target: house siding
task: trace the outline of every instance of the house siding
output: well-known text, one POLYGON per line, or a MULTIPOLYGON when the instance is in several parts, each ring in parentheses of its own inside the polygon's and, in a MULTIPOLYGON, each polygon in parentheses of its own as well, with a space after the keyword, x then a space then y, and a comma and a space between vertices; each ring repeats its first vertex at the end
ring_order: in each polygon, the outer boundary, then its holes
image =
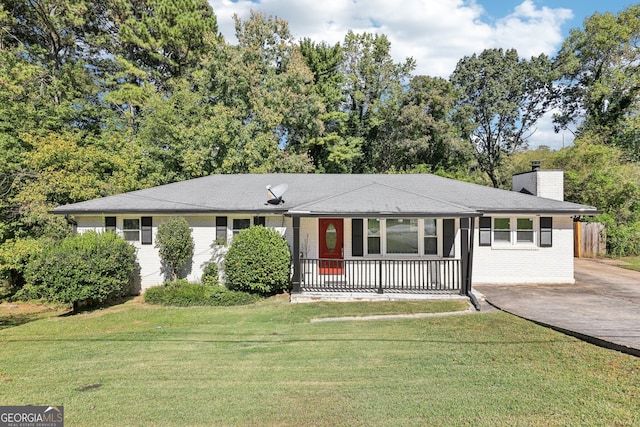
MULTIPOLYGON (((233 237, 233 219, 253 219, 252 215, 237 214, 233 215, 215 213, 208 215, 183 215, 192 229, 192 235, 194 242, 194 253, 191 264, 185 268, 184 275, 187 280, 196 282, 200 280, 205 266, 211 262, 215 262, 221 267, 224 256, 233 237), (216 245, 216 216, 227 216, 227 234, 228 240, 227 245, 216 245)), ((123 218, 139 218, 143 216, 151 216, 153 220, 152 225, 152 244, 141 244, 141 242, 130 242, 136 249, 138 263, 140 268, 137 273, 135 281, 138 289, 142 291, 150 287, 162 284, 168 277, 163 272, 158 250, 155 246, 156 237, 159 225, 176 216, 173 215, 128 214, 106 215, 105 216, 116 216, 116 230, 122 236, 123 224, 123 218)), ((265 217, 265 225, 278 231, 287 241, 291 249, 293 240, 292 220, 281 215, 274 215, 265 217)), ((104 232, 104 216, 100 215, 79 215, 75 217, 77 224, 77 232, 81 234, 89 231, 104 232)))
POLYGON ((477 222, 474 232, 475 241, 473 267, 473 284, 499 283, 504 284, 531 283, 574 283, 573 242, 573 221, 571 217, 557 217, 553 218, 553 247, 538 247, 537 242, 539 232, 537 228, 535 233, 536 245, 523 245, 513 244, 504 246, 496 245, 481 248, 478 244, 479 239, 477 222))
MULTIPOLYGON (((473 269, 473 284, 494 283, 573 283, 573 222, 571 217, 557 217, 553 218, 553 247, 542 248, 537 245, 540 230, 536 224, 535 245, 520 245, 479 247, 478 221, 476 221, 473 269)), ((233 218, 254 218, 246 214, 229 215, 229 214, 212 213, 205 215, 183 215, 193 230, 194 248, 193 262, 187 272, 186 278, 191 281, 199 281, 204 267, 212 261, 221 266, 223 258, 233 237, 232 232, 233 218), (228 241, 226 246, 215 245, 216 233, 216 216, 228 216, 227 231, 228 241)), ((155 242, 158 226, 173 217, 169 215, 148 215, 153 217, 152 232, 153 244, 143 246, 139 241, 131 243, 137 250, 137 256, 140 267, 137 283, 140 291, 161 284, 165 279, 155 242)), ((300 218, 300 251, 304 258, 318 259, 318 218, 300 218)), ((291 249, 293 246, 293 219, 282 215, 272 215, 265 218, 265 225, 274 229, 284 236, 291 249)), ((99 232, 104 231, 104 215, 77 215, 77 232, 82 233, 92 230, 99 232)), ((344 259, 352 259, 352 222, 350 218, 344 218, 344 259)), ((455 219, 455 258, 460 259, 461 254, 459 220, 455 219)), ((118 214, 116 225, 118 233, 122 234, 123 218, 137 218, 147 215, 131 214, 118 214)), ((438 221, 438 232, 442 235, 442 221, 438 221)))

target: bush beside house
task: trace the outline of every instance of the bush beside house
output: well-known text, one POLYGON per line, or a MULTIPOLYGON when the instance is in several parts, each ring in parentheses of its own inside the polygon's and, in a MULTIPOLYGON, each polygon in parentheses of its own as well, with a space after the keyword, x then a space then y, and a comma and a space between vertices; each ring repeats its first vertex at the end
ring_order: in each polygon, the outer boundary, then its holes
POLYGON ((257 226, 241 230, 234 238, 225 259, 224 268, 226 279, 226 286, 231 290, 250 292, 265 296, 271 295, 288 290, 290 282, 290 275, 291 257, 289 247, 285 239, 274 229, 257 226))
POLYGON ((48 301, 73 304, 75 309, 81 303, 92 306, 100 305, 127 294, 137 264, 135 248, 114 233, 97 233, 91 231, 48 244, 32 257, 27 265, 25 272, 26 285, 16 295, 16 299, 44 299, 48 301))
POLYGON ((247 305, 261 300, 260 296, 243 292, 231 291, 221 286, 210 286, 205 284, 195 283, 190 283, 184 279, 180 279, 175 281, 167 282, 160 286, 151 287, 145 291, 144 296, 145 302, 151 304, 155 304, 175 306, 222 306, 247 305))
POLYGON ((192 235, 192 231, 186 219, 181 217, 171 219, 167 222, 159 225, 157 234, 155 247, 158 248, 159 255, 168 274, 172 280, 176 280, 180 274, 192 258, 194 249, 194 241, 192 235))

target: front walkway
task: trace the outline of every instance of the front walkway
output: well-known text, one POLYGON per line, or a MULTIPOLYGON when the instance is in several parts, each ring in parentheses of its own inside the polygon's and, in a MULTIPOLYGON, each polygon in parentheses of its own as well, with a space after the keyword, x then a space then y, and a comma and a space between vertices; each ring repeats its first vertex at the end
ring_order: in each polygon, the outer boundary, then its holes
POLYGON ((473 288, 485 296, 488 302, 502 310, 569 334, 594 344, 635 355, 640 357, 640 272, 631 271, 595 260, 575 259, 575 271, 576 285, 481 285, 473 288))

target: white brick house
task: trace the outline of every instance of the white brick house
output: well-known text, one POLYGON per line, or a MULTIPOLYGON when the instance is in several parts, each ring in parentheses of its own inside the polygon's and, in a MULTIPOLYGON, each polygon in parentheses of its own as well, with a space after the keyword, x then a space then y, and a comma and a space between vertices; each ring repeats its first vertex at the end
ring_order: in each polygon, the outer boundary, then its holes
POLYGON ((292 251, 292 292, 345 292, 471 294, 471 283, 573 283, 573 217, 598 214, 596 208, 562 201, 562 172, 536 170, 515 177, 513 191, 501 190, 426 174, 400 175, 258 174, 234 175, 215 175, 59 207, 53 212, 74 219, 78 232, 114 230, 137 247, 140 267, 139 282, 142 290, 161 283, 165 279, 154 243, 158 225, 172 217, 183 216, 192 227, 195 244, 194 255, 187 278, 198 281, 207 262, 216 262, 221 265, 228 244, 239 230, 255 224, 275 228, 286 238, 292 251), (288 189, 281 200, 275 200, 265 187, 287 183, 288 189), (549 197, 537 196, 541 192, 549 197))

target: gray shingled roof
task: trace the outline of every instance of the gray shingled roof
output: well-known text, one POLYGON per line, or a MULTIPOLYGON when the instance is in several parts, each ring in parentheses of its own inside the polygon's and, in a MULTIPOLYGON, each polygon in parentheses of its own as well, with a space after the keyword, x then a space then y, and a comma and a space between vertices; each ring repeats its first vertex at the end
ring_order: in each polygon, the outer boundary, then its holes
POLYGON ((472 184, 428 174, 401 174, 391 175, 373 174, 351 175, 321 174, 239 174, 235 175, 214 175, 58 207, 52 211, 57 214, 168 213, 236 212, 261 214, 270 213, 287 213, 293 215, 336 215, 351 216, 368 214, 396 216, 425 215, 454 217, 506 212, 581 215, 597 214, 598 210, 594 207, 542 198, 520 193, 472 184), (268 204, 267 185, 273 185, 288 184, 288 189, 283 196, 284 203, 277 205, 268 204))

